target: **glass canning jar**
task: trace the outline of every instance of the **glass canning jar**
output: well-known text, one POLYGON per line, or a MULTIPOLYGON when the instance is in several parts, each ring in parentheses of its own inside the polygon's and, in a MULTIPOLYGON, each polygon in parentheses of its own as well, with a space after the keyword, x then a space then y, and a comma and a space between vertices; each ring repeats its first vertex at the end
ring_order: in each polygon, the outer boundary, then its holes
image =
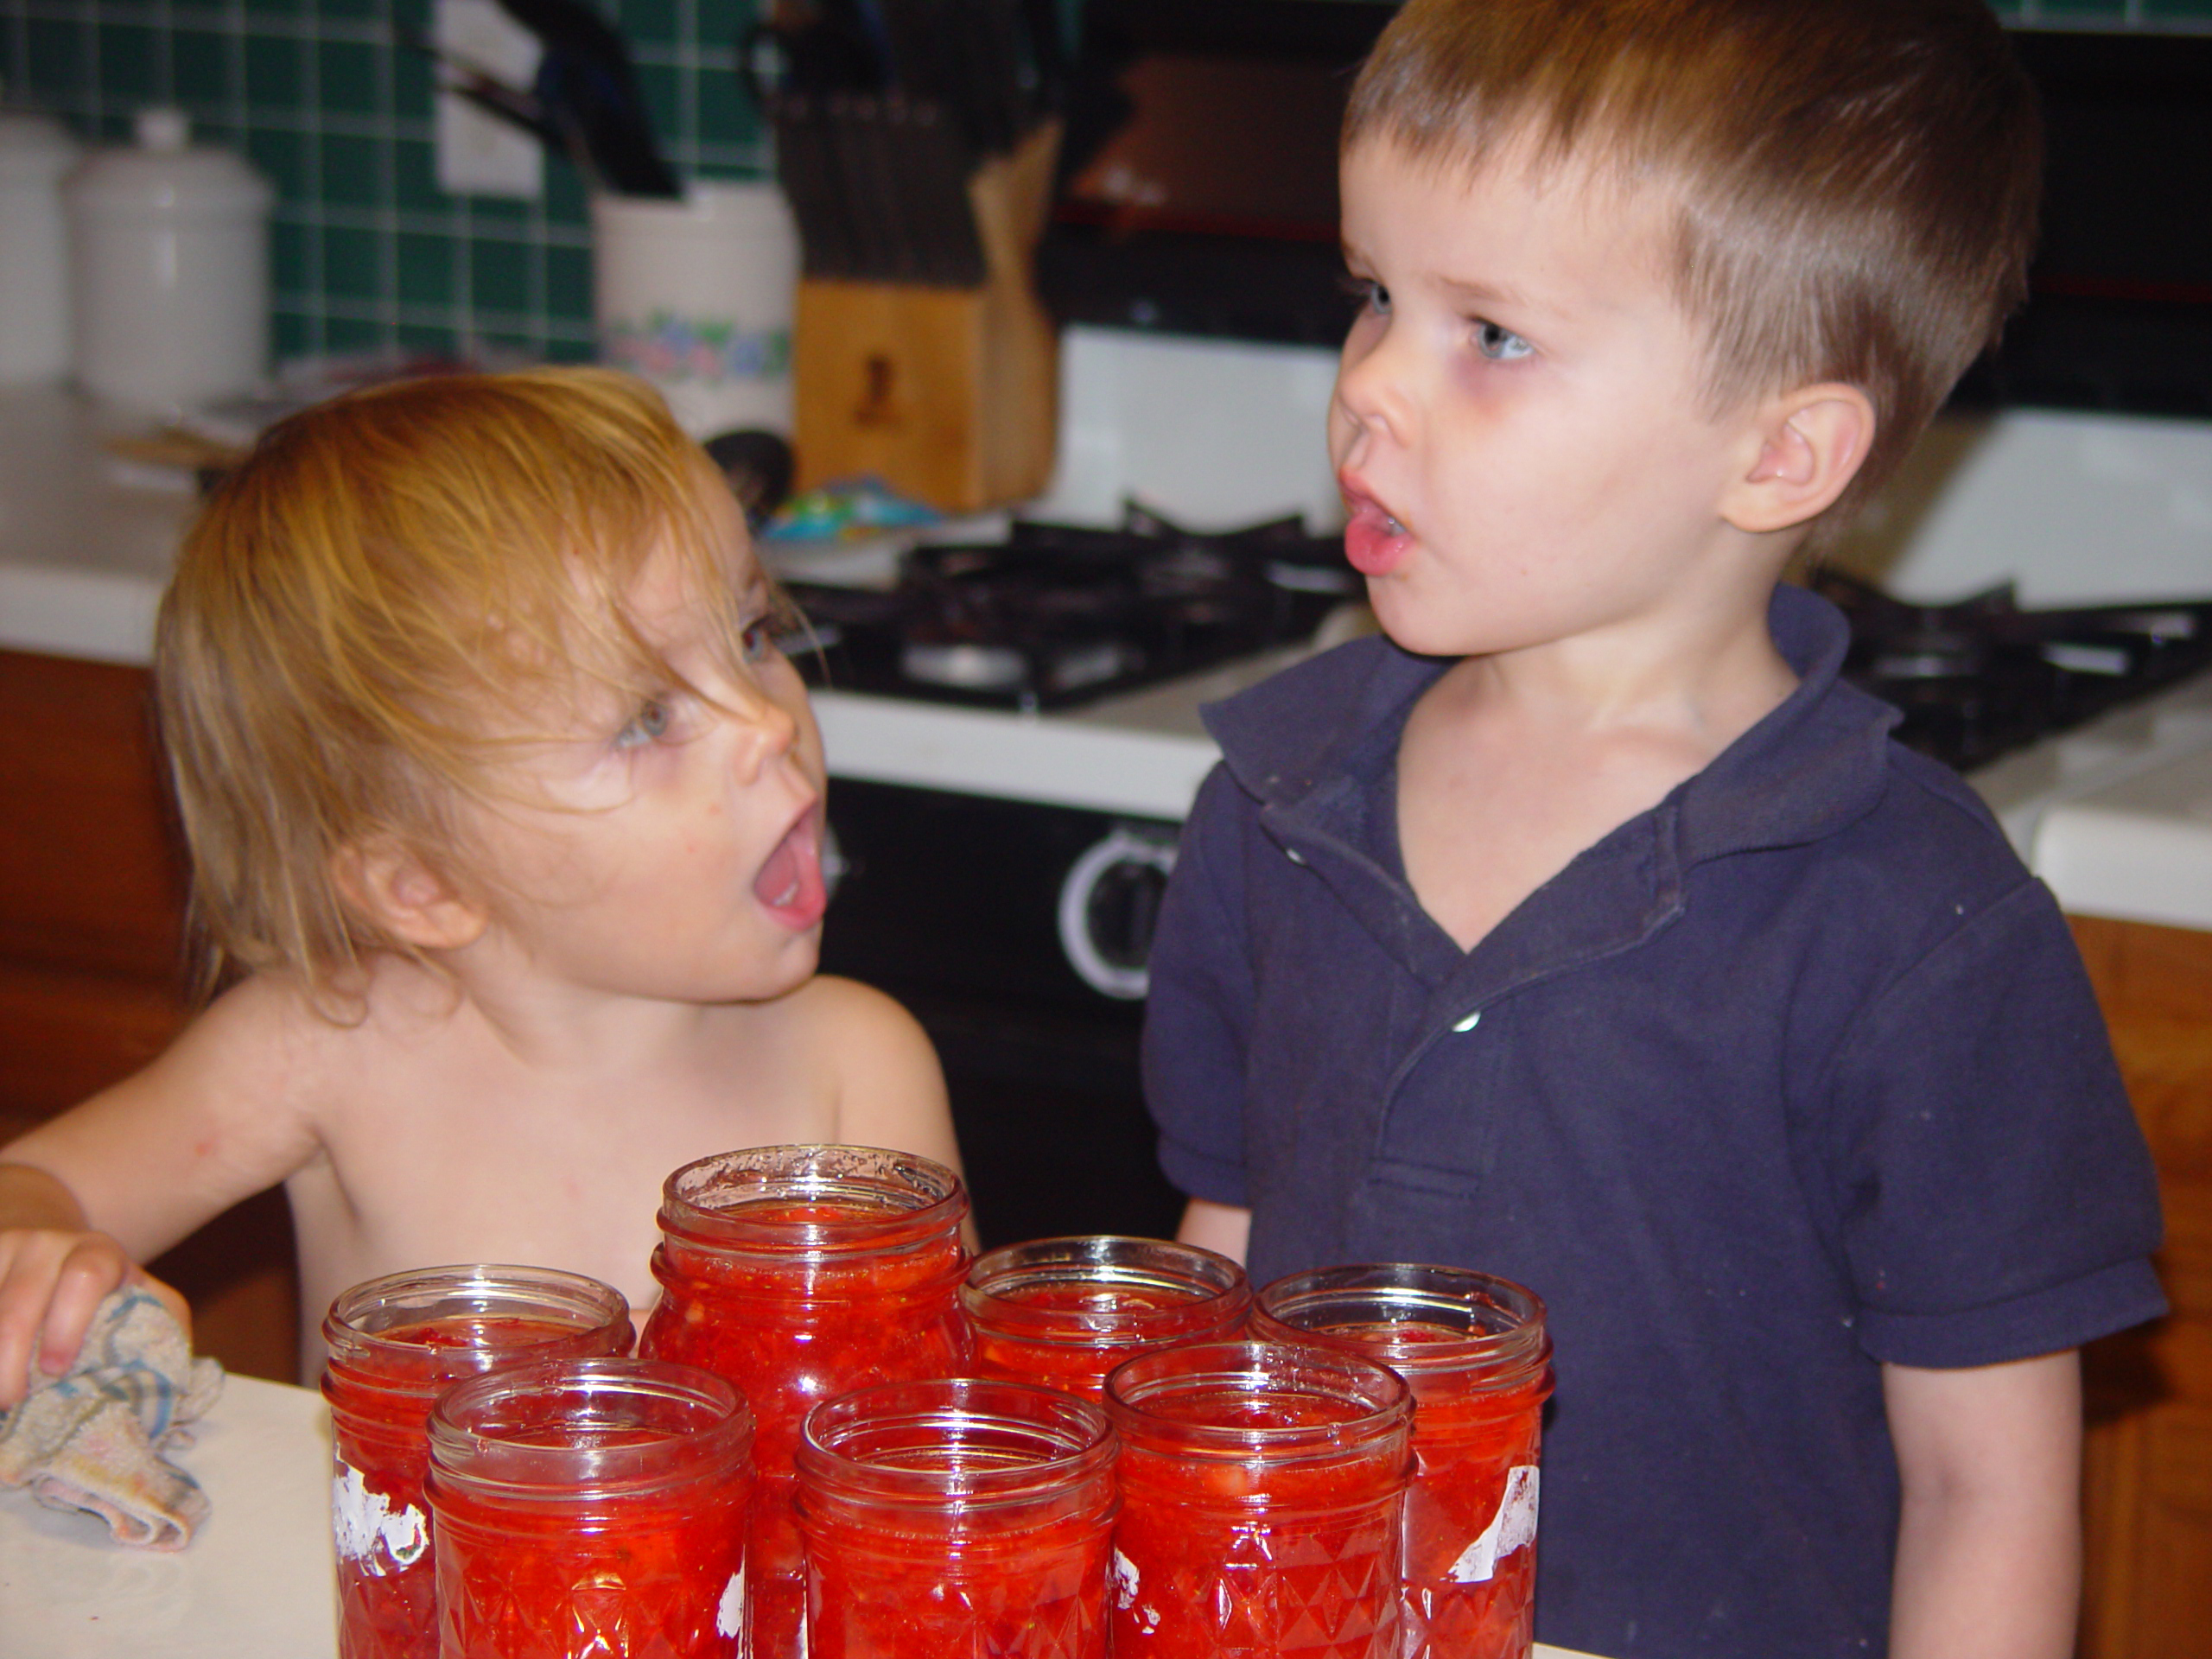
POLYGON ((1123 1507, 1116 1535, 1113 1643, 1116 1659, 1223 1659, 1226 1656, 1311 1656, 1313 1659, 1396 1659, 1403 1503, 1410 1471, 1408 1388, 1393 1371, 1354 1355, 1309 1345, 1243 1342, 1189 1344, 1144 1353, 1120 1365, 1107 1379, 1106 1410, 1121 1440, 1120 1482, 1123 1507))
POLYGON ((957 1294, 969 1262, 959 1230, 969 1207, 964 1186, 950 1170, 907 1154, 851 1146, 759 1147, 701 1159, 674 1172, 665 1182, 652 1270, 663 1293, 640 1337, 640 1355, 698 1365, 735 1383, 754 1412, 757 1489, 748 1560, 752 1659, 792 1659, 802 1651, 804 1583, 802 1552, 792 1510, 793 1458, 804 1414, 814 1404, 860 1386, 944 1376, 966 1369, 968 1344, 957 1294))
POLYGON ((746 1527, 753 1492, 751 1415, 736 1389, 709 1372, 661 1362, 617 1358, 564 1361, 506 1370, 456 1386, 441 1397, 429 1419, 429 1495, 435 1536, 438 1626, 442 1659, 568 1659, 580 1654, 681 1659, 742 1659, 746 1527))
POLYGON ((988 1379, 949 1378, 859 1389, 813 1408, 797 1451, 798 1520, 805 1544, 809 1659, 944 1659, 944 1656, 1019 1655, 1020 1659, 1106 1659, 1108 1565, 1116 1502, 1114 1436, 1099 1406, 1054 1390, 988 1379))
POLYGON ((1334 1266, 1278 1280, 1262 1291, 1253 1319, 1255 1335, 1325 1344, 1387 1364, 1408 1380, 1416 1402, 1412 1435, 1417 1470, 1408 1501, 1403 1590, 1406 1659, 1524 1659, 1532 1646, 1541 1417, 1553 1385, 1543 1302, 1514 1281, 1471 1270, 1412 1264, 1334 1266))
POLYGON ((613 1287, 579 1274, 524 1266, 465 1265, 406 1271, 355 1285, 334 1300, 321 1327, 329 1356, 321 1382, 333 1422, 335 1465, 333 1495, 340 1659, 430 1659, 437 1653, 431 1531, 423 1491, 428 1464, 427 1419, 439 1394, 457 1382, 511 1365, 544 1359, 615 1356, 627 1352, 633 1337, 626 1300, 613 1287))
POLYGON ((1066 1389, 1094 1400, 1103 1399, 1105 1376, 1115 1366, 1140 1351, 1185 1341, 1226 1339, 1241 1334, 1252 1300, 1243 1267, 1210 1250, 1159 1240, 1112 1236, 1084 1236, 1034 1241, 992 1250, 975 1261, 962 1290, 979 1374, 1066 1389))

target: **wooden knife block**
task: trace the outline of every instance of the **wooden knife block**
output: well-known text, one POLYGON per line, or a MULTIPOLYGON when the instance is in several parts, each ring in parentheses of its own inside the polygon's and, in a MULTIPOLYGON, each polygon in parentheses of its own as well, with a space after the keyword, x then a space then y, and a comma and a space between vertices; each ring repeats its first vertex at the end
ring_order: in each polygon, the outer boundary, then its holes
POLYGON ((986 281, 976 289, 809 278, 799 284, 794 326, 794 436, 800 488, 866 474, 944 512, 962 512, 1019 501, 1043 492, 1052 474, 1056 440, 1057 336, 1034 289, 1033 252, 1048 207, 1058 130, 1046 123, 1008 155, 986 162, 969 181, 969 192, 985 256, 986 281))

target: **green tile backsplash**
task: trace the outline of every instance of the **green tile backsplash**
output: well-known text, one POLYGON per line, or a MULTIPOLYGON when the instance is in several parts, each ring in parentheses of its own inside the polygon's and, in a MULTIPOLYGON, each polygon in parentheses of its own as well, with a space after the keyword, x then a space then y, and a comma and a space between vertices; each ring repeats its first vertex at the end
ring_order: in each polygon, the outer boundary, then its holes
MULTIPOLYGON (((542 200, 448 196, 436 188, 432 155, 432 72, 421 56, 394 46, 395 23, 428 31, 429 0, 0 0, 0 74, 9 101, 65 116, 85 138, 119 138, 137 106, 157 100, 181 105, 207 138, 243 148, 278 187, 273 245, 276 351, 283 355, 378 349, 454 351, 485 346, 570 359, 591 351, 589 255, 582 188, 566 161, 549 160, 542 200)), ((666 151, 684 176, 758 175, 771 161, 731 67, 736 38, 753 16, 755 0, 594 0, 628 39, 666 151)), ((2000 15, 2025 24, 2212 29, 2212 0, 1999 0, 2000 15)))
MULTIPOLYGON (((0 0, 0 76, 9 104, 60 114, 87 141, 125 137, 133 111, 149 102, 173 102, 188 110, 201 138, 241 149, 273 180, 279 195, 272 231, 276 350, 282 356, 374 349, 449 352, 491 347, 563 359, 591 353, 589 238, 581 181, 565 159, 548 159, 542 200, 446 195, 435 181, 432 72, 422 56, 395 46, 395 25, 429 32, 430 0, 0 0)), ((770 157, 731 67, 735 41, 753 15, 753 0, 595 0, 630 43, 664 149, 682 176, 749 176, 768 171, 770 157)))

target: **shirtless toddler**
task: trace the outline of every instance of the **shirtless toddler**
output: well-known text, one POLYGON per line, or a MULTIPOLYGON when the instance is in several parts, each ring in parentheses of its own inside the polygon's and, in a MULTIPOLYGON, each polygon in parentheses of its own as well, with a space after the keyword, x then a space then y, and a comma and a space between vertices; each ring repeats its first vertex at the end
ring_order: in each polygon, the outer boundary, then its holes
POLYGON ((728 488, 650 391, 605 371, 553 370, 407 382, 326 404, 276 426, 213 499, 188 537, 160 619, 155 665, 162 729, 194 867, 193 915, 217 996, 161 1059, 0 1150, 0 1408, 21 1397, 32 1372, 64 1368, 103 1294, 241 1198, 283 1182, 297 1231, 308 1369, 321 1310, 347 1285, 405 1267, 487 1259, 555 1266, 600 1277, 646 1307, 659 1183, 684 1161, 741 1145, 838 1141, 894 1147, 957 1166, 941 1071, 919 1027, 885 996, 816 971, 823 910, 823 752, 801 680, 776 643, 789 622, 728 488))

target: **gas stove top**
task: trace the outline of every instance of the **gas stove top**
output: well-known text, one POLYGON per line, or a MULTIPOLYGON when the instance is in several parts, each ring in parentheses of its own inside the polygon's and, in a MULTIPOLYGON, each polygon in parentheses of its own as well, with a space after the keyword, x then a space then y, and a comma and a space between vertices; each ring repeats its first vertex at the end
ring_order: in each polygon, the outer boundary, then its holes
POLYGON ((918 545, 905 554, 897 586, 886 592, 793 582, 785 585, 811 626, 814 648, 798 655, 813 683, 844 690, 1021 711, 1065 709, 1310 638, 1330 611, 1360 596, 1360 582, 1345 563, 1340 537, 1312 537, 1296 515, 1225 531, 1196 532, 1132 502, 1117 529, 1015 520, 1003 543, 918 545))
MULTIPOLYGON (((816 684, 887 696, 1024 712, 1066 709, 1310 639, 1324 621, 1363 594, 1337 537, 1313 537, 1296 515, 1218 533, 1194 531, 1140 504, 1128 503, 1117 529, 1014 520, 1004 542, 917 545, 904 555, 899 582, 887 591, 791 582, 817 647, 800 656, 816 684)), ((2212 669, 2212 599, 2023 609, 2009 582, 1951 603, 1904 600, 1841 569, 1827 569, 1811 584, 1844 610, 1853 632, 1844 677, 1902 710, 1899 740, 1965 772, 2212 669)))
POLYGON ((1898 740, 1965 772, 2212 669, 2212 599, 2037 609, 2021 609, 2009 582, 1955 602, 1930 606, 1895 598, 1859 578, 1828 570, 1811 583, 1847 612, 1853 633, 1844 677, 1903 711, 1898 740))

